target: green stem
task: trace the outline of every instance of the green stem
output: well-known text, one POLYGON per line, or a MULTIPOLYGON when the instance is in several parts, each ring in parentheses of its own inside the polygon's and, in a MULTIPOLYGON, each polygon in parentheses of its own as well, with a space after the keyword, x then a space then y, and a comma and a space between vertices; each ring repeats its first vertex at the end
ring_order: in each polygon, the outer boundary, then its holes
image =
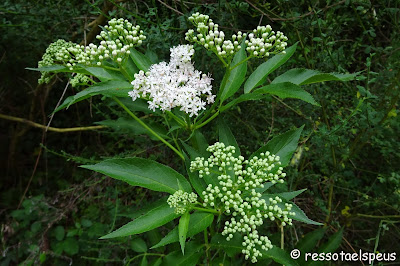
POLYGON ((196 126, 195 129, 196 129, 200 128, 204 126, 214 119, 214 118, 218 116, 220 112, 218 111, 214 113, 214 115, 209 118, 204 122, 196 126))
POLYGON ((197 210, 211 213, 216 214, 220 214, 220 212, 216 210, 212 209, 208 209, 199 207, 193 207, 191 208, 197 210))
POLYGON ((103 65, 101 65, 102 68, 115 71, 120 71, 120 69, 118 68, 110 67, 103 65))
POLYGON ((209 264, 209 250, 208 252, 209 248, 208 235, 207 229, 208 228, 204 229, 204 237, 206 252, 207 264, 209 264))
POLYGON ((148 126, 140 119, 129 110, 119 99, 114 96, 113 98, 125 111, 141 125, 157 138, 160 140, 170 148, 184 160, 185 160, 183 154, 180 152, 173 146, 162 137, 154 131, 148 126))
POLYGON ((140 254, 130 259, 125 265, 130 265, 131 262, 136 259, 144 256, 158 256, 162 257, 166 255, 162 254, 154 253, 143 253, 141 254, 140 254))
POLYGON ((130 83, 132 80, 133 80, 129 74, 122 65, 121 65, 119 69, 119 71, 123 74, 125 78, 127 78, 130 83))
POLYGON ((243 63, 247 61, 251 58, 253 57, 251 56, 250 56, 246 58, 235 65, 234 66, 229 69, 232 70, 243 63))
POLYGON ((174 114, 170 111, 166 111, 167 114, 171 117, 183 127, 186 128, 187 124, 181 119, 174 114))

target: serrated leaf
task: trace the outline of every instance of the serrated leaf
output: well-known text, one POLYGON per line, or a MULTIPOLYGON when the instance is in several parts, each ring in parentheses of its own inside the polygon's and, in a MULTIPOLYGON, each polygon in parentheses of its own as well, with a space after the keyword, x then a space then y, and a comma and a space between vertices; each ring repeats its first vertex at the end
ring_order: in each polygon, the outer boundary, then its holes
POLYGON ((106 239, 126 236, 138 234, 149 231, 153 229, 161 226, 173 220, 180 216, 175 213, 175 208, 171 208, 165 200, 158 206, 151 210, 147 213, 137 218, 131 222, 114 231, 113 232, 102 237, 99 239, 106 239))
MULTIPOLYGON (((213 221, 214 217, 214 215, 210 213, 199 212, 195 212, 190 216, 189 229, 188 227, 187 237, 191 237, 201 232, 211 225, 213 221)), ((161 241, 151 248, 152 249, 164 246, 171 243, 177 242, 179 241, 178 228, 176 227, 166 235, 161 241)))
POLYGON ((296 49, 297 45, 297 43, 292 46, 288 48, 285 50, 286 54, 279 54, 274 56, 264 63, 258 66, 256 70, 250 75, 246 82, 244 86, 244 93, 248 93, 256 87, 264 83, 266 80, 269 74, 271 73, 287 61, 294 53, 296 49))
POLYGON ((268 151, 280 157, 281 166, 283 167, 288 164, 293 154, 297 148, 299 139, 302 131, 305 125, 297 129, 291 130, 284 133, 280 135, 275 137, 271 140, 264 146, 259 149, 250 156, 250 158, 257 156, 261 153, 268 151))
MULTIPOLYGON (((229 71, 227 71, 223 79, 226 80, 225 86, 222 88, 220 88, 221 92, 221 102, 233 95, 240 87, 244 81, 246 75, 247 69, 247 62, 244 62, 229 71)), ((231 63, 230 68, 234 67, 236 65, 246 59, 247 54, 246 53, 244 41, 241 45, 241 49, 236 53, 231 63)))
POLYGON ((358 73, 350 74, 326 73, 322 73, 318 71, 314 70, 304 69, 300 68, 296 68, 288 71, 277 77, 273 80, 271 84, 276 84, 280 83, 289 82, 293 83, 297 85, 303 85, 321 82, 328 81, 349 81, 355 79, 358 73))
POLYGON ((185 246, 188 229, 189 228, 190 216, 189 212, 185 212, 181 217, 179 221, 178 230, 179 240, 182 252, 182 254, 185 254, 184 249, 185 251, 185 246))
POLYGON ((84 165, 80 167, 95 171, 125 182, 133 186, 139 186, 150 189, 154 191, 166 192, 172 194, 178 190, 179 190, 178 179, 184 191, 188 192, 192 191, 190 184, 183 176, 171 168, 151 160, 141 158, 137 158, 123 158, 109 159, 93 165, 84 165))
POLYGON ((145 55, 133 48, 131 48, 130 51, 130 56, 133 61, 137 67, 137 68, 146 72, 150 67, 152 64, 151 60, 145 55))
POLYGON ((299 99, 314 105, 319 106, 320 106, 314 99, 312 95, 303 89, 299 86, 291 82, 281 82, 283 83, 272 84, 262 87, 254 91, 254 93, 260 93, 264 94, 266 93, 270 94, 275 95, 283 99, 288 98, 290 98, 299 99))
POLYGON ((279 248, 275 246, 272 247, 272 248, 266 251, 265 250, 261 250, 262 256, 259 260, 268 259, 268 258, 273 260, 276 262, 286 266, 294 266, 299 265, 296 261, 291 258, 289 253, 284 250, 279 248))
POLYGON ((132 90, 132 86, 129 82, 125 81, 120 81, 110 80, 112 81, 107 81, 96 84, 80 92, 73 96, 68 97, 54 112, 56 112, 62 109, 67 108, 71 105, 93 96, 98 95, 112 96, 121 97, 128 97, 128 91, 132 90))

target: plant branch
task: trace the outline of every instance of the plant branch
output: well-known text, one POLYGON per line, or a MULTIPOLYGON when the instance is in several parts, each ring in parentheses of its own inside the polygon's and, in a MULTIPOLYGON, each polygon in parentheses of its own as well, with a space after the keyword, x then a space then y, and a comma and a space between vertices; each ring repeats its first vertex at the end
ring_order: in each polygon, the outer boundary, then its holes
POLYGON ((68 128, 62 128, 48 127, 44 125, 22 118, 0 114, 0 118, 7 120, 23 123, 27 124, 33 127, 44 129, 46 129, 47 127, 48 131, 51 131, 61 133, 73 132, 91 130, 95 130, 100 129, 107 128, 107 126, 102 126, 104 125, 98 126, 78 127, 68 128))

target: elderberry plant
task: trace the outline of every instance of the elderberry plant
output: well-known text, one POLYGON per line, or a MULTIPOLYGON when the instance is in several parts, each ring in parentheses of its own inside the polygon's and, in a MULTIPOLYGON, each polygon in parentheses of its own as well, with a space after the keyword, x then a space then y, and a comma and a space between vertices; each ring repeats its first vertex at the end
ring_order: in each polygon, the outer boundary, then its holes
POLYGON ((177 258, 190 259, 196 264, 202 257, 208 263, 213 257, 225 254, 232 257, 242 252, 243 258, 254 263, 267 258, 276 259, 283 251, 267 236, 279 226, 283 239, 284 227, 292 225, 294 220, 316 225, 321 225, 309 219, 291 200, 305 190, 293 191, 269 190, 276 184, 283 184, 286 176, 282 168, 287 166, 297 146, 303 127, 294 129, 275 137, 245 160, 240 151, 232 132, 221 118, 214 128, 210 122, 239 103, 252 100, 260 100, 271 96, 298 99, 319 107, 311 94, 303 88, 308 84, 327 81, 346 81, 355 78, 353 74, 324 73, 307 69, 291 69, 271 80, 270 74, 282 65, 295 53, 297 43, 287 48, 288 39, 281 31, 275 31, 268 25, 244 32, 233 32, 230 39, 208 15, 196 13, 187 18, 196 27, 187 31, 186 40, 192 44, 177 44, 170 48, 171 56, 169 62, 152 61, 141 46, 146 41, 145 30, 125 19, 111 19, 96 38, 97 42, 85 45, 59 40, 50 45, 39 64, 39 68, 31 69, 43 72, 39 83, 50 82, 57 73, 72 73, 70 83, 81 91, 66 99, 54 112, 66 109, 71 105, 99 94, 106 103, 114 102, 127 113, 123 118, 142 127, 147 134, 166 145, 184 162, 187 172, 183 174, 152 160, 137 157, 108 159, 94 165, 84 165, 83 167, 125 182, 161 193, 164 197, 143 214, 124 226, 102 238, 123 237, 143 233, 166 225, 179 217, 178 223, 153 249, 179 241, 182 253, 178 255, 172 246, 165 254, 151 253, 159 256, 168 262, 175 263, 177 258), (191 60, 195 52, 194 46, 201 46, 216 54, 226 72, 222 80, 214 80, 208 70, 197 70, 191 60), (200 130, 207 125, 207 130, 218 130, 219 141, 210 146, 200 130), (251 74, 247 70, 247 62, 255 58, 265 60, 251 74), (142 112, 150 114, 141 118, 137 116, 142 112))

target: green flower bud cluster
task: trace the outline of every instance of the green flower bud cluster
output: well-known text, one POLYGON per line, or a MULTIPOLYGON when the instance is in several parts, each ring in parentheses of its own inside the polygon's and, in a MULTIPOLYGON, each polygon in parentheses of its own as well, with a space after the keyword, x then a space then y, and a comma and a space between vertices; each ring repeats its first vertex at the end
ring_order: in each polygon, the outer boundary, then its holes
POLYGON ((232 36, 232 40, 225 40, 225 33, 221 30, 219 30, 219 25, 214 23, 212 19, 210 19, 208 15, 204 15, 197 12, 193 14, 189 17, 189 21, 191 21, 196 28, 196 33, 191 28, 186 34, 186 40, 188 41, 197 43, 203 46, 207 49, 212 51, 222 58, 228 58, 230 62, 230 60, 235 52, 237 52, 241 48, 240 44, 243 38, 246 38, 246 34, 239 32, 235 35, 232 36))
POLYGON ((195 42, 216 53, 219 57, 226 58, 230 61, 235 53, 240 49, 242 40, 247 38, 250 40, 245 40, 246 50, 249 56, 262 58, 274 54, 285 53, 286 42, 288 39, 282 32, 278 31, 275 34, 270 25, 264 26, 259 26, 248 35, 239 31, 237 34, 232 35, 232 40, 225 40, 225 33, 217 28, 220 27, 211 20, 208 15, 203 15, 198 12, 193 14, 189 19, 196 28, 196 32, 191 28, 186 34, 186 41, 195 42))
POLYGON ((70 80, 70 83, 72 87, 76 87, 81 84, 88 84, 90 80, 89 79, 86 75, 78 73, 70 80))
POLYGON ((105 26, 103 31, 95 37, 101 42, 99 46, 94 45, 87 47, 87 54, 89 55, 90 61, 96 61, 99 66, 103 60, 110 58, 114 61, 121 63, 125 57, 125 56, 130 54, 130 48, 132 48, 141 45, 146 38, 143 34, 143 30, 140 30, 140 26, 135 26, 127 20, 114 18, 107 23, 109 24, 105 26))
POLYGON ((217 175, 218 185, 209 184, 203 194, 203 207, 212 207, 233 217, 226 222, 222 233, 228 241, 232 239, 235 233, 240 233, 245 234, 242 253, 245 254, 246 260, 250 258, 253 263, 257 262, 257 258, 262 255, 260 249, 267 250, 272 247, 271 243, 267 236, 259 236, 257 228, 263 225, 265 218, 273 221, 277 219, 281 222, 282 226, 291 225, 293 220, 287 216, 295 214, 291 211, 292 205, 286 203, 283 209, 282 200, 278 196, 274 198, 263 198, 262 194, 256 191, 257 188, 263 188, 265 182, 278 183, 284 183, 283 179, 286 175, 280 166, 279 157, 268 152, 263 153, 248 160, 241 156, 234 157, 235 147, 231 146, 226 147, 224 143, 216 143, 206 149, 211 153, 208 159, 197 157, 191 164, 190 171, 199 171, 199 177, 203 177, 206 175, 217 175))
POLYGON ((171 208, 175 208, 175 213, 178 214, 183 214, 189 209, 191 205, 197 202, 197 195, 194 193, 188 193, 181 190, 177 190, 174 194, 169 196, 167 200, 167 202, 171 208))
POLYGON ((257 29, 254 29, 253 32, 248 35, 249 40, 245 41, 246 45, 246 49, 250 56, 253 56, 261 58, 263 57, 267 57, 271 54, 285 53, 285 49, 287 45, 286 41, 289 39, 281 32, 277 30, 276 34, 272 29, 270 25, 266 26, 258 26, 257 29))
MULTIPOLYGON (((48 66, 57 64, 66 66, 72 71, 77 64, 79 64, 90 66, 101 66, 104 61, 109 60, 120 63, 130 54, 130 48, 138 46, 147 38, 143 34, 143 30, 140 30, 140 26, 135 26, 127 20, 121 19, 111 19, 108 23, 96 38, 101 41, 99 45, 91 44, 85 46, 62 40, 59 40, 49 45, 42 59, 39 63, 39 67, 48 66)), ((42 77, 39 79, 39 83, 47 83, 51 80, 48 72, 42 72, 42 77)))
MULTIPOLYGON (((42 60, 38 62, 38 68, 42 67, 49 66, 56 64, 66 64, 67 60, 63 59, 60 52, 64 49, 67 49, 72 47, 76 45, 75 44, 71 42, 67 42, 64 40, 60 39, 55 42, 50 44, 45 53, 42 57, 42 60)), ((39 84, 46 83, 50 82, 51 76, 50 77, 50 72, 44 71, 41 74, 41 76, 38 81, 39 84)))

